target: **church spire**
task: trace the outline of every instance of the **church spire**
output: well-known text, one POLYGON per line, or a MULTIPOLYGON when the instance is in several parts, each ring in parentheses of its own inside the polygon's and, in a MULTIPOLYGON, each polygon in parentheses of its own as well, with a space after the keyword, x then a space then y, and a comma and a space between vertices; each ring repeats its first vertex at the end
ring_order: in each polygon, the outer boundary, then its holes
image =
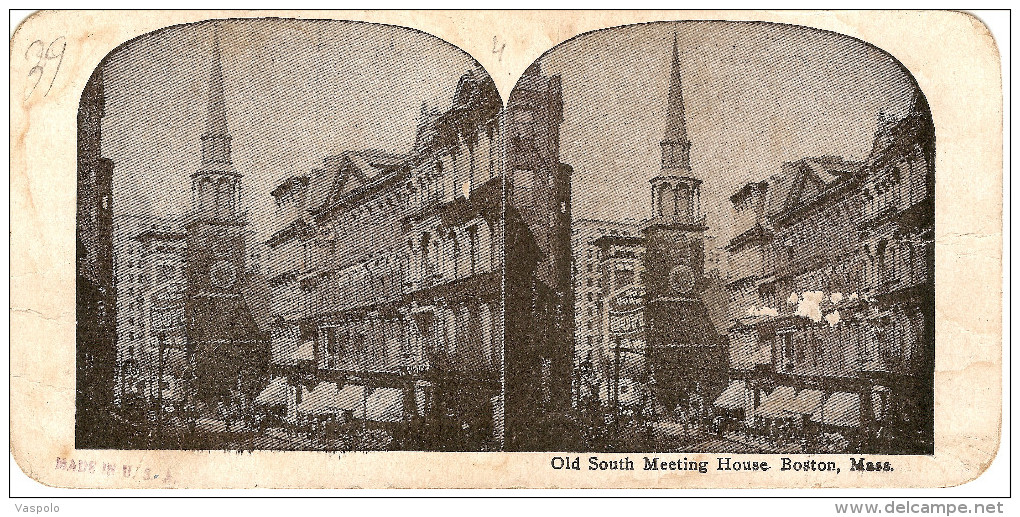
POLYGON ((234 173, 231 156, 231 138, 228 131, 226 112, 223 75, 220 51, 218 27, 213 29, 213 52, 210 76, 206 123, 206 128, 202 138, 202 171, 234 173))
POLYGON ((689 159, 690 142, 687 133, 680 67, 677 37, 674 33, 667 105, 667 116, 665 138, 661 143, 662 159, 662 169, 680 169, 688 171, 691 169, 689 159))

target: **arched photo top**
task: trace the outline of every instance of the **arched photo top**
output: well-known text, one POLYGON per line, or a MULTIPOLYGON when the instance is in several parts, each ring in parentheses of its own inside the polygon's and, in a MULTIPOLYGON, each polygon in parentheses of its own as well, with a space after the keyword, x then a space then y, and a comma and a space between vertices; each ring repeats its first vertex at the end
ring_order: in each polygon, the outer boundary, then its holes
POLYGON ((491 450, 501 447, 498 398, 500 346, 497 318, 502 254, 498 240, 501 209, 500 95, 488 74, 469 55, 440 39, 415 30, 370 23, 272 18, 219 20, 169 27, 131 40, 105 58, 83 92, 78 111, 78 269, 75 445, 79 448, 384 450, 491 450), (463 371, 482 385, 466 402, 461 386, 419 390, 414 383, 435 368, 442 379, 463 371), (350 424, 354 419, 365 425, 297 442, 273 437, 316 421, 350 424), (476 346, 442 362, 429 350, 433 332, 453 333, 457 323, 460 338, 476 346), (420 420, 450 419, 438 410, 459 405, 456 428, 473 432, 434 437, 421 431, 420 420), (449 329, 422 328, 413 319, 420 306, 445 308, 449 329), (479 315, 468 336, 462 330, 469 313, 479 315), (129 424, 111 433, 107 423, 116 420, 129 424))
POLYGON ((915 104, 928 108, 914 78, 895 57, 868 43, 846 35, 802 26, 765 22, 681 21, 645 23, 607 28, 578 35, 545 52, 522 77, 509 97, 508 107, 527 99, 531 76, 555 77, 562 86, 561 160, 573 166, 574 218, 612 218, 629 199, 639 199, 647 206, 649 182, 660 169, 660 143, 666 138, 667 124, 676 124, 676 113, 669 113, 673 45, 676 40, 683 130, 691 142, 689 160, 693 169, 712 176, 713 181, 704 183, 702 199, 711 222, 715 206, 725 210, 730 195, 747 182, 763 180, 774 174, 782 163, 806 157, 832 155, 851 160, 866 160, 881 125, 905 117, 915 104))
POLYGON ((508 257, 523 258, 507 282, 507 422, 509 447, 520 450, 746 452, 934 454, 934 127, 927 101, 911 75, 890 55, 859 40, 810 28, 769 23, 683 21, 624 26, 582 34, 548 51, 524 73, 507 100, 508 219, 508 257), (543 418, 557 390, 571 393, 577 424, 573 437, 562 422, 543 418), (568 381, 545 374, 529 378, 525 371, 572 371, 568 381), (545 319, 555 322, 548 331, 528 323, 545 319))
MULTIPOLYGON (((226 123, 231 134, 234 166, 245 175, 241 204, 250 207, 266 204, 275 181, 291 173, 321 167, 324 157, 347 151, 366 151, 400 156, 421 148, 422 125, 430 124, 430 113, 444 112, 465 102, 465 84, 479 91, 469 99, 490 117, 503 106, 489 75, 469 54, 439 38, 411 28, 367 22, 270 18, 212 20, 171 26, 145 34, 123 43, 103 59, 82 95, 82 116, 89 96, 101 89, 104 107, 102 118, 103 156, 112 160, 118 196, 117 213, 140 213, 142 203, 163 212, 177 213, 189 203, 190 175, 199 165, 200 137, 206 129, 210 70, 215 49, 220 55, 226 123), (125 203, 128 192, 135 192, 138 205, 125 203)), ((266 221, 257 210, 251 213, 257 226, 266 221)))

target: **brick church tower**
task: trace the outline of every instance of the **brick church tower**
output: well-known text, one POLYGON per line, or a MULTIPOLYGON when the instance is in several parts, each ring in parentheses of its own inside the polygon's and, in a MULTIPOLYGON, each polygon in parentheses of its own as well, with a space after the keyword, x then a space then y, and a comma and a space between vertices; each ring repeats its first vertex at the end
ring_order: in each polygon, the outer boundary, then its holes
POLYGON ((644 282, 647 295, 646 303, 648 366, 652 390, 658 402, 671 410, 679 403, 699 402, 707 407, 724 386, 726 379, 726 351, 723 339, 715 330, 700 294, 704 287, 704 233, 707 229, 701 205, 701 176, 693 171, 690 162, 691 143, 687 132, 678 47, 674 36, 668 94, 668 103, 665 136, 661 144, 661 171, 651 180, 652 216, 643 227, 646 244, 644 282))
POLYGON ((194 362, 197 398, 208 402, 237 400, 252 387, 244 385, 260 375, 264 344, 240 290, 244 279, 245 253, 245 217, 239 208, 242 176, 234 167, 231 156, 231 137, 228 133, 223 74, 217 33, 214 43, 205 131, 201 138, 201 166, 192 176, 192 207, 186 227, 187 237, 186 276, 188 286, 186 308, 189 350, 194 362))

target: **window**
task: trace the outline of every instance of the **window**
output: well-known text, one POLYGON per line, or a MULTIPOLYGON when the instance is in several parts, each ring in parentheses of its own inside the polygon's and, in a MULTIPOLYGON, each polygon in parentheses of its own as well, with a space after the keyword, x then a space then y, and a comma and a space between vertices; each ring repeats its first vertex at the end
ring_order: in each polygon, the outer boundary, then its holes
POLYGON ((472 275, 477 273, 479 260, 479 249, 478 226, 475 225, 468 228, 468 229, 470 264, 470 272, 472 275))
POLYGON ((792 335, 788 333, 780 335, 780 342, 782 346, 782 355, 784 364, 782 365, 783 369, 787 369, 793 361, 793 356, 794 356, 792 335))
POLYGON ((336 366, 337 354, 337 327, 328 327, 323 330, 322 337, 326 345, 326 368, 332 368, 336 366))
POLYGON ((820 336, 816 335, 811 336, 812 354, 812 361, 814 366, 818 366, 819 363, 823 363, 823 355, 822 342, 820 336))
POLYGON ((451 231, 450 238, 452 241, 452 269, 453 277, 456 278, 460 275, 461 249, 460 239, 457 234, 451 231))
POLYGON ((805 351, 806 344, 804 339, 797 339, 794 345, 795 361, 798 365, 804 362, 806 358, 806 349, 805 351))
POLYGON ((544 403, 549 403, 551 400, 552 365, 551 359, 547 358, 541 358, 541 386, 542 398, 544 403))

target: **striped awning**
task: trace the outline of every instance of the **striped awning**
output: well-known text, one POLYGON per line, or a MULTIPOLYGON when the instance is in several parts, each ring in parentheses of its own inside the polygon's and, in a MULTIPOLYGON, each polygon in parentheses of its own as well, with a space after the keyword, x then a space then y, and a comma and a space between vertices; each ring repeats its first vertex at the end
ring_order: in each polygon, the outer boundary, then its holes
POLYGON ((787 409, 790 413, 804 415, 811 415, 815 413, 821 405, 825 395, 821 391, 812 389, 804 389, 797 393, 793 406, 787 409))
POLYGON ((315 415, 319 415, 335 413, 338 402, 338 392, 336 384, 331 382, 320 382, 313 390, 303 397, 302 403, 297 406, 298 412, 315 415))
POLYGON ((339 391, 336 408, 343 411, 352 411, 355 418, 364 418, 365 396, 365 387, 361 385, 351 384, 347 384, 339 391))
POLYGON ((741 409, 746 407, 746 386, 745 381, 739 380, 732 381, 715 401, 713 405, 726 409, 741 409))
POLYGON ((796 407, 796 392, 794 388, 789 386, 779 386, 763 400, 756 413, 759 416, 767 418, 788 418, 794 413, 790 411, 796 407))
POLYGON ((404 420, 404 413, 403 408, 404 394, 402 390, 397 388, 378 388, 369 395, 365 404, 367 411, 367 419, 372 421, 381 422, 399 422, 404 420))
POLYGON ((262 390, 256 398, 255 403, 259 405, 270 406, 277 406, 286 405, 288 400, 288 387, 285 379, 278 377, 272 380, 266 388, 262 390))
POLYGON ((811 420, 823 424, 844 427, 859 427, 861 424, 861 398, 859 394, 843 392, 835 392, 828 399, 817 411, 812 414, 811 420))

